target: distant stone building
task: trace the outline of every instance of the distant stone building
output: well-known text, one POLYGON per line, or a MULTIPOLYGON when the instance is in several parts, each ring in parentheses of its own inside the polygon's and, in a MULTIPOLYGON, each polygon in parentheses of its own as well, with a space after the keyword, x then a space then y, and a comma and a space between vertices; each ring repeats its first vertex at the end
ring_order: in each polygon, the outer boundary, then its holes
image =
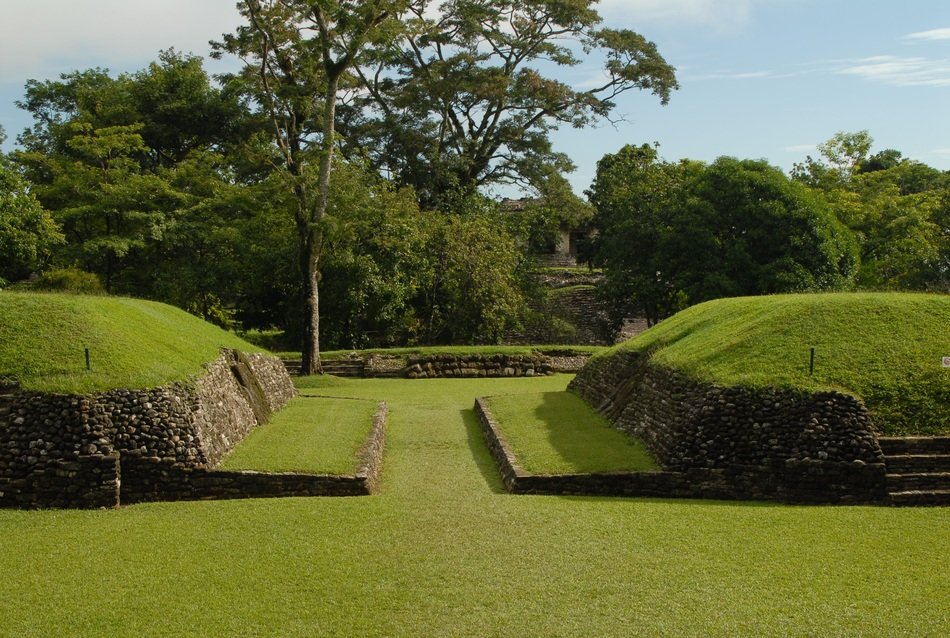
MULTIPOLYGON (((559 228, 557 237, 552 248, 548 251, 538 253, 537 257, 543 265, 551 267, 577 267, 579 246, 585 236, 585 232, 572 226, 567 221, 562 221, 559 228)), ((501 201, 501 208, 509 213, 522 212, 532 203, 537 200, 530 198, 511 199, 507 197, 501 201)))

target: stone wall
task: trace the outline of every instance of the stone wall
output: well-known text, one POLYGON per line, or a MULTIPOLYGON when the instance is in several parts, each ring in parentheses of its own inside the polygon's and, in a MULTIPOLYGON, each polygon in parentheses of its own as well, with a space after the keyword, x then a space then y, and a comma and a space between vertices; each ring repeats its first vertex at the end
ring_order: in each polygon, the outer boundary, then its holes
POLYGON ((377 406, 370 435, 360 452, 357 471, 352 475, 321 475, 297 473, 267 473, 251 471, 221 471, 202 466, 189 465, 155 457, 139 457, 122 460, 123 478, 121 488, 121 502, 127 504, 143 502, 210 499, 259 498, 271 497, 354 496, 369 495, 377 491, 385 438, 385 428, 388 416, 387 404, 381 402, 377 406))
POLYGON ((138 459, 170 467, 205 469, 212 467, 255 426, 286 403, 294 393, 292 382, 278 359, 264 355, 245 355, 228 350, 208 366, 205 373, 194 381, 141 390, 116 389, 91 395, 62 395, 8 390, 0 396, 0 506, 27 507, 99 507, 119 504, 120 485, 134 484, 138 459))
POLYGON ((492 354, 490 355, 449 355, 411 356, 407 359, 406 376, 413 379, 429 378, 527 377, 554 374, 554 369, 544 356, 536 355, 514 355, 492 354))
POLYGON ((872 429, 871 419, 865 407, 854 397, 832 392, 812 394, 792 389, 724 387, 696 382, 678 373, 652 364, 646 355, 635 352, 622 352, 592 359, 569 386, 622 429, 642 439, 664 469, 675 472, 703 473, 730 497, 775 499, 793 502, 882 502, 886 498, 884 458, 872 429))

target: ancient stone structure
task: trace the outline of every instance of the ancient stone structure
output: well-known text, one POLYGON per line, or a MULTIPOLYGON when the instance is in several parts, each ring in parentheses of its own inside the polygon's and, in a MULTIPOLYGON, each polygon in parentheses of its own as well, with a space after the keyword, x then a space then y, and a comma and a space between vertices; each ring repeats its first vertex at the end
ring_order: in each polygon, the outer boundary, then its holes
POLYGON ((553 374, 554 370, 543 356, 527 355, 448 355, 412 356, 407 359, 406 376, 410 378, 447 378, 508 377, 526 377, 553 374))
MULTIPOLYGON (((217 472, 213 468, 245 436, 297 393, 281 361, 273 356, 225 350, 196 380, 149 389, 119 389, 88 395, 59 395, 23 391, 9 386, 0 392, 0 507, 106 507, 147 500, 333 493, 329 484, 343 485, 347 482, 331 477, 299 477, 292 475, 262 475, 246 472, 217 472)), ((353 485, 342 488, 345 493, 365 493, 375 478, 365 476, 352 478, 353 485)), ((385 421, 385 409, 378 412, 385 421)))
POLYGON ((812 394, 789 389, 725 387, 697 382, 679 373, 654 365, 644 353, 629 351, 592 359, 569 386, 620 428, 642 439, 665 471, 691 476, 687 482, 675 486, 676 495, 687 495, 781 500, 791 502, 885 502, 887 497, 884 458, 866 408, 854 397, 832 392, 812 394), (695 485, 692 495, 682 488, 691 481, 695 485))
MULTIPOLYGON (((410 378, 414 379, 444 377, 456 378, 534 376, 558 373, 574 373, 581 369, 590 357, 587 353, 567 349, 547 351, 530 355, 483 354, 479 355, 417 355, 401 356, 374 354, 364 357, 355 353, 343 359, 323 361, 324 373, 336 376, 362 378, 410 378)), ((283 362, 292 374, 299 374, 300 359, 288 359, 283 362)))

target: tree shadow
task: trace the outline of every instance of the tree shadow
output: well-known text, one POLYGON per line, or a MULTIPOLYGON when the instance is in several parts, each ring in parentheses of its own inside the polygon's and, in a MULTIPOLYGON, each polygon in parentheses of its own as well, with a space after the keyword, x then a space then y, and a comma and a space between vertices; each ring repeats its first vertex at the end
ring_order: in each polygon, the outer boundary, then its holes
MULTIPOLYGON (((602 458, 611 451, 608 446, 617 445, 609 440, 614 434, 622 434, 619 440, 629 439, 631 460, 640 454, 650 457, 642 443, 628 434, 605 425, 609 430, 607 440, 600 440, 596 428, 578 427, 569 420, 579 418, 576 412, 582 399, 567 391, 543 392, 541 404, 535 409, 535 416, 544 424, 545 434, 552 447, 564 461, 574 466, 576 473, 588 473, 610 471, 633 471, 628 469, 606 470, 602 458)), ((650 471, 646 467, 641 471, 650 471)))
POLYGON ((474 408, 459 410, 466 430, 466 435, 468 446, 475 464, 492 493, 501 494, 507 493, 501 478, 499 470, 489 450, 475 412, 474 408))

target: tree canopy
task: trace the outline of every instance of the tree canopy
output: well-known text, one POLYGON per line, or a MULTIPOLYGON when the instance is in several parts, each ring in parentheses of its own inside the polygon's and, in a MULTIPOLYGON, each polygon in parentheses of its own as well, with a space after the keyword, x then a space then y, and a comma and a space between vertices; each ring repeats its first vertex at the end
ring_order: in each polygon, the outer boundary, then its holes
POLYGON ((623 317, 642 313, 653 323, 691 304, 720 297, 835 289, 847 286, 854 277, 858 263, 856 243, 850 232, 837 220, 826 203, 802 185, 789 180, 781 171, 765 162, 722 157, 710 165, 687 161, 672 164, 659 158, 655 146, 625 147, 599 161, 597 176, 588 194, 597 211, 592 225, 596 231, 592 255, 593 263, 606 268, 604 290, 616 326, 623 317))
POLYGON ((537 188, 553 173, 557 175, 574 168, 568 156, 553 149, 548 135, 558 126, 584 127, 612 114, 617 96, 634 89, 650 90, 664 105, 678 86, 673 68, 664 60, 653 43, 634 31, 604 28, 591 0, 450 0, 438 6, 428 0, 414 0, 406 11, 405 29, 389 48, 379 48, 371 62, 355 68, 365 92, 356 94, 345 109, 343 129, 359 148, 367 148, 377 167, 386 169, 398 183, 413 186, 425 204, 449 209, 452 194, 470 192, 487 185, 514 183, 537 188), (564 80, 565 70, 599 58, 604 64, 595 86, 579 88, 564 80))

